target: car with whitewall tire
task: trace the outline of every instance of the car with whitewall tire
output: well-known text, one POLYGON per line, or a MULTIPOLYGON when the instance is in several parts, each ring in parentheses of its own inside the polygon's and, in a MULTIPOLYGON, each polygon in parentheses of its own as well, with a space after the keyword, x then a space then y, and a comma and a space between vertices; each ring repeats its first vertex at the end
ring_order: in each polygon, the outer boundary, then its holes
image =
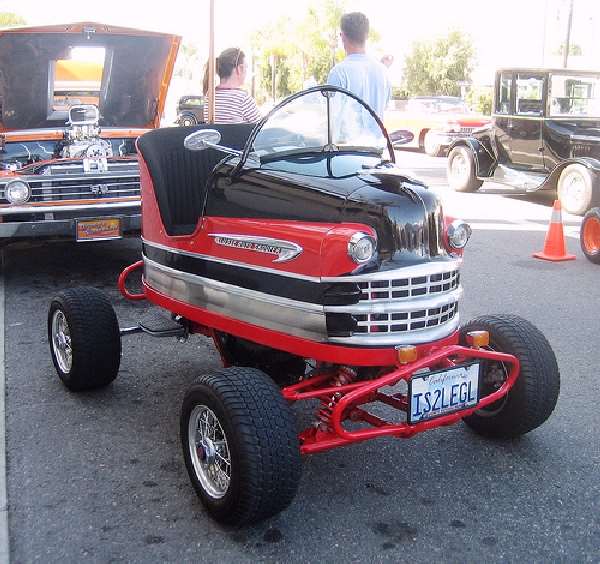
POLYGON ((486 180, 501 183, 518 193, 545 191, 555 192, 565 211, 579 216, 600 202, 600 72, 563 69, 526 69, 512 68, 499 70, 496 74, 495 91, 492 119, 489 125, 474 132, 469 138, 456 140, 450 147, 447 170, 449 186, 458 191, 475 192, 486 180))

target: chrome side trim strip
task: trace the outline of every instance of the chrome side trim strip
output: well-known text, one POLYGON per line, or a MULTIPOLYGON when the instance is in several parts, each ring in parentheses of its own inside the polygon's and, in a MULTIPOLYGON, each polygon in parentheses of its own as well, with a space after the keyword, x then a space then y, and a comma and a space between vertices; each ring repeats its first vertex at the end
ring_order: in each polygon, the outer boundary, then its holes
POLYGON ((433 341, 440 340, 449 336, 459 328, 460 321, 458 312, 451 320, 438 327, 430 328, 419 330, 415 330, 401 334, 385 335, 387 334, 361 334, 350 337, 332 337, 328 339, 330 343, 345 345, 364 346, 389 346, 410 344, 412 345, 425 344, 433 341))
POLYGON ((208 261, 245 268, 257 271, 280 275, 286 277, 294 278, 314 282, 321 282, 321 278, 298 274, 290 272, 255 265, 238 261, 234 261, 197 253, 185 251, 153 242, 151 242, 146 239, 142 238, 142 242, 146 245, 177 254, 188 256, 208 261))
POLYGON ((417 277, 448 272, 458 269, 462 263, 462 259, 455 259, 442 262, 430 262, 419 265, 406 266, 391 270, 381 271, 369 274, 352 276, 328 277, 316 277, 259 266, 252 264, 220 258, 208 255, 186 251, 149 241, 142 237, 142 242, 146 245, 170 252, 203 260, 241 267, 257 271, 275 274, 282 276, 315 282, 339 282, 354 283, 399 278, 417 277))
POLYGON ((157 291, 180 301, 262 327, 317 341, 327 341, 326 319, 323 306, 277 297, 176 270, 162 265, 144 256, 144 276, 146 283, 157 291))
POLYGON ((454 290, 441 294, 422 297, 415 297, 387 300, 363 301, 356 304, 345 306, 324 306, 324 312, 331 313, 366 314, 402 313, 418 311, 424 309, 430 309, 439 308, 458 301, 462 295, 462 288, 460 287, 454 290))
POLYGON ((114 203, 106 202, 102 203, 101 200, 98 204, 68 205, 28 206, 24 205, 18 206, 14 206, 0 207, 0 216, 16 214, 40 214, 54 212, 73 212, 95 210, 99 210, 134 209, 139 209, 141 206, 141 201, 138 199, 134 201, 120 202, 114 203))

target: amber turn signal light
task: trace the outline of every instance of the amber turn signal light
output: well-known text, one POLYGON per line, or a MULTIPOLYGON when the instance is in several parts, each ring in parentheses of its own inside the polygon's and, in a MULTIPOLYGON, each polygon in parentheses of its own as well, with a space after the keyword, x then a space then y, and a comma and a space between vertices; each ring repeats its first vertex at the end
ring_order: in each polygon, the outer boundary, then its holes
POLYGON ((467 343, 471 346, 477 348, 488 347, 490 342, 489 331, 472 331, 467 333, 466 338, 467 343))
POLYGON ((416 361, 418 356, 417 351, 417 347, 413 345, 396 346, 398 362, 401 364, 407 364, 416 361))

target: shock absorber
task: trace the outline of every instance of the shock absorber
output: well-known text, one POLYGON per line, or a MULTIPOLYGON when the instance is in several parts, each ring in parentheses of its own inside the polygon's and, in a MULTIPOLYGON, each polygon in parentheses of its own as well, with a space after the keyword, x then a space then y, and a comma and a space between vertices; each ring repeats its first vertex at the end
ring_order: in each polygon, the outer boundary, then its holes
MULTIPOLYGON (((326 432, 331 430, 330 420, 334 408, 336 404, 342 396, 341 392, 336 392, 329 398, 322 400, 316 413, 316 419, 315 426, 321 431, 326 432)), ((343 386, 352 383, 357 377, 357 372, 352 368, 345 366, 340 366, 333 376, 330 385, 335 386, 343 386)))

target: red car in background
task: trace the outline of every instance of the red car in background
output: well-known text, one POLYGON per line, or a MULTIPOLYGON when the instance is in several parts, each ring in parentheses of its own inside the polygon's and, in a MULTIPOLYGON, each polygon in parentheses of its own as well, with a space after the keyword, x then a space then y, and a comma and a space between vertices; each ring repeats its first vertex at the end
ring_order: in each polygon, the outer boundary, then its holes
POLYGON ((447 154, 448 147, 458 138, 469 137, 474 130, 485 125, 491 120, 487 117, 470 111, 463 99, 457 97, 443 96, 425 96, 411 98, 405 101, 395 100, 396 108, 385 111, 384 124, 393 143, 403 137, 403 131, 410 131, 413 135, 413 142, 401 144, 405 147, 417 147, 423 150, 430 156, 442 156, 447 154))

